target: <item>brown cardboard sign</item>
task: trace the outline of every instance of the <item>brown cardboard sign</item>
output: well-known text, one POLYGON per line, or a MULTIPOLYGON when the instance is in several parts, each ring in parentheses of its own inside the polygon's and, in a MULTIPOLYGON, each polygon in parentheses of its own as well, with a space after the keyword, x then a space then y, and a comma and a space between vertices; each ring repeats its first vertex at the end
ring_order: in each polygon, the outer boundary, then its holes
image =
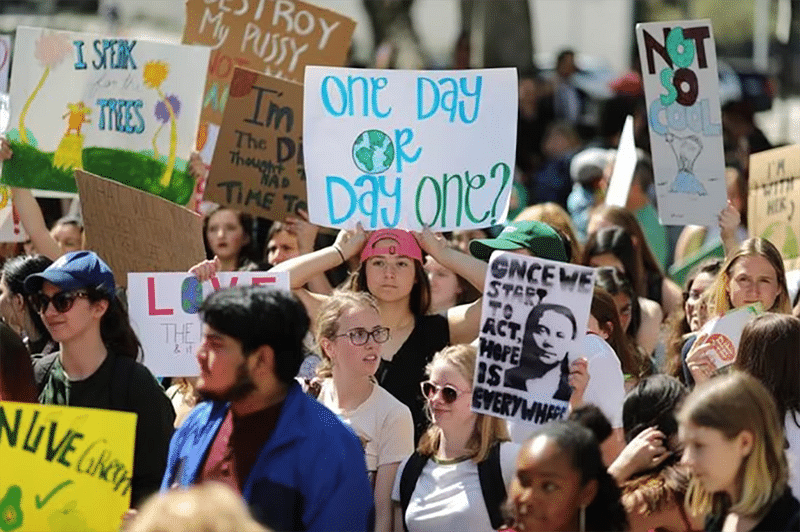
POLYGON ((748 204, 748 227, 750 235, 765 238, 774 244, 783 256, 787 269, 800 269, 800 247, 798 239, 800 235, 800 150, 799 145, 778 148, 757 153, 750 156, 750 170, 748 204))
MULTIPOLYGON (((237 2, 198 0, 186 0, 186 21, 182 42, 186 44, 200 44, 212 47, 205 88, 201 121, 200 137, 207 132, 208 123, 219 126, 229 95, 229 86, 236 66, 245 67, 277 77, 302 83, 305 65, 341 66, 345 64, 356 22, 342 15, 299 0, 244 0, 237 2)), ((202 149, 202 138, 198 138, 198 149, 202 149)))
POLYGON ((159 197, 77 169, 74 173, 79 191, 85 230, 87 248, 97 252, 111 268, 118 286, 127 286, 127 273, 134 272, 185 271, 205 258, 205 252, 202 234, 202 218, 192 211, 159 197))
POLYGON ((281 220, 300 209, 307 210, 302 141, 302 127, 303 85, 237 67, 232 79, 230 95, 217 142, 205 192, 205 199, 272 220, 281 220))

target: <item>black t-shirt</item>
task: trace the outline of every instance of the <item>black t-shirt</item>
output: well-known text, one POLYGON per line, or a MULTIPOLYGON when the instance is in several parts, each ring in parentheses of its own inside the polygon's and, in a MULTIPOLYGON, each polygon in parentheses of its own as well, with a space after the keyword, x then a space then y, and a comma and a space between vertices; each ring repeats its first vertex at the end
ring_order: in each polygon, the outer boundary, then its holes
POLYGON ((131 506, 137 506, 149 495, 158 491, 166 467, 167 455, 175 418, 175 412, 164 391, 147 368, 130 358, 109 354, 96 371, 85 379, 72 381, 67 378, 57 352, 34 361, 35 377, 40 390, 39 403, 47 404, 86 407, 133 412, 137 414, 137 418, 131 493, 131 506))
MULTIPOLYGON (((793 496, 789 487, 787 487, 782 496, 772 505, 767 513, 752 530, 752 532, 767 532, 800 531, 800 502, 793 496)), ((721 532, 727 513, 711 514, 706 520, 705 527, 706 531, 721 532)))
POLYGON ((410 409, 414 423, 415 443, 427 427, 428 421, 424 413, 424 402, 419 384, 425 379, 425 367, 436 352, 450 344, 448 318, 438 314, 418 317, 415 320, 415 326, 408 338, 390 361, 383 359, 376 374, 379 384, 410 409))

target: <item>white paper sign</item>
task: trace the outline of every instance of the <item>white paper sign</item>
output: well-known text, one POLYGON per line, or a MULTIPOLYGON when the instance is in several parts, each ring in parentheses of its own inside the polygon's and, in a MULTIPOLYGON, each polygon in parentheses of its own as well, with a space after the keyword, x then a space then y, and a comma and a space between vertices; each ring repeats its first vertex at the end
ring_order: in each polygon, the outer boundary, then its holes
POLYGON ((716 216, 726 205, 725 169, 716 52, 710 20, 679 21, 637 24, 636 29, 645 92, 660 223, 667 225, 698 224, 708 226, 717 223, 716 216))
POLYGON ((717 369, 726 366, 735 362, 742 333, 745 326, 754 318, 763 313, 763 307, 760 302, 755 304, 732 310, 722 316, 711 320, 698 332, 698 340, 702 340, 697 346, 709 346, 703 351, 711 360, 717 369))
POLYGON ((0 35, 0 93, 8 92, 9 71, 9 67, 11 60, 11 39, 9 35, 0 35))
POLYGON ((171 273, 128 273, 128 302, 131 322, 143 346, 144 356, 143 362, 155 376, 196 376, 200 372, 194 355, 200 342, 202 331, 202 323, 197 310, 205 297, 214 291, 231 286, 250 284, 255 285, 265 285, 289 291, 289 278, 287 272, 228 272, 218 273, 216 278, 201 284, 194 276, 185 272, 171 273))
POLYGON ((304 152, 311 223, 329 227, 351 227, 360 221, 365 229, 392 227, 419 229, 425 224, 435 231, 488 227, 504 221, 508 211, 515 157, 517 110, 517 76, 514 68, 449 71, 368 70, 309 66, 305 70, 304 95, 304 152))
POLYGON ((637 162, 637 156, 634 136, 633 131, 633 117, 629 115, 626 119, 621 135, 618 149, 616 154, 613 172, 609 181, 608 189, 606 194, 605 203, 609 205, 622 207, 626 206, 629 193, 637 162))
POLYGON ((491 256, 484 290, 478 360, 474 377, 472 410, 528 424, 542 424, 566 415, 571 390, 567 383, 570 363, 580 357, 581 341, 585 333, 593 295, 594 269, 587 267, 496 251, 491 256))

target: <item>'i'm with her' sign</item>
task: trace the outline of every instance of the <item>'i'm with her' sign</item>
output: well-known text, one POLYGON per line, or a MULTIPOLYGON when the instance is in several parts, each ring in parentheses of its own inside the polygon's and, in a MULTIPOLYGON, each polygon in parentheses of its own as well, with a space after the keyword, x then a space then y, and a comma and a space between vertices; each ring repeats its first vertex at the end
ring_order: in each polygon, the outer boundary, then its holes
POLYGON ((553 419, 560 419, 566 414, 571 391, 568 382, 570 364, 581 356, 581 342, 585 334, 593 295, 595 269, 511 253, 495 251, 491 257, 484 290, 478 357, 473 385, 472 410, 526 424, 543 424, 553 419))
POLYGON ((308 201, 311 222, 322 226, 350 228, 359 222, 367 229, 392 228, 419 229, 425 225, 437 231, 493 226, 507 217, 515 157, 517 108, 517 76, 514 68, 450 71, 411 71, 354 69, 308 66, 305 71, 303 137, 308 196, 322 201, 308 201))

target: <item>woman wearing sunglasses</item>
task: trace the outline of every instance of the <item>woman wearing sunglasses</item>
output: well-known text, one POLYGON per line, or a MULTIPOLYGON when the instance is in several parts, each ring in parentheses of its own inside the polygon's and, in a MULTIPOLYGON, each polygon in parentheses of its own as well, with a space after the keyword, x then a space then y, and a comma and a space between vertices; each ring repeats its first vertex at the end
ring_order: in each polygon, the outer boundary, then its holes
POLYGON ((431 425, 421 438, 417 451, 400 466, 394 485, 392 499, 397 502, 395 516, 395 530, 424 531, 465 530, 497 530, 502 524, 501 505, 506 496, 505 488, 513 476, 518 445, 510 442, 505 420, 471 412, 472 384, 477 354, 475 347, 467 345, 454 345, 439 351, 425 370, 429 378, 420 385, 427 400, 426 408, 431 420, 431 425))
POLYGON ((366 292, 335 292, 321 307, 316 322, 316 336, 323 359, 317 370, 321 382, 318 400, 330 409, 358 435, 364 447, 367 469, 373 487, 376 515, 375 530, 389 532, 392 528, 391 490, 399 462, 413 451, 413 424, 410 410, 379 385, 374 376, 380 362, 382 345, 390 339, 390 330, 382 325, 376 300, 366 292))
POLYGON ((129 322, 127 312, 117 297, 114 277, 108 266, 92 251, 76 251, 62 256, 42 272, 27 277, 25 284, 33 308, 39 313, 54 341, 58 342, 59 350, 36 361, 34 369, 40 392, 39 403, 98 408, 133 412, 138 414, 131 491, 131 506, 136 506, 148 495, 158 490, 165 467, 174 416, 172 405, 149 370, 137 362, 141 346, 129 322))

